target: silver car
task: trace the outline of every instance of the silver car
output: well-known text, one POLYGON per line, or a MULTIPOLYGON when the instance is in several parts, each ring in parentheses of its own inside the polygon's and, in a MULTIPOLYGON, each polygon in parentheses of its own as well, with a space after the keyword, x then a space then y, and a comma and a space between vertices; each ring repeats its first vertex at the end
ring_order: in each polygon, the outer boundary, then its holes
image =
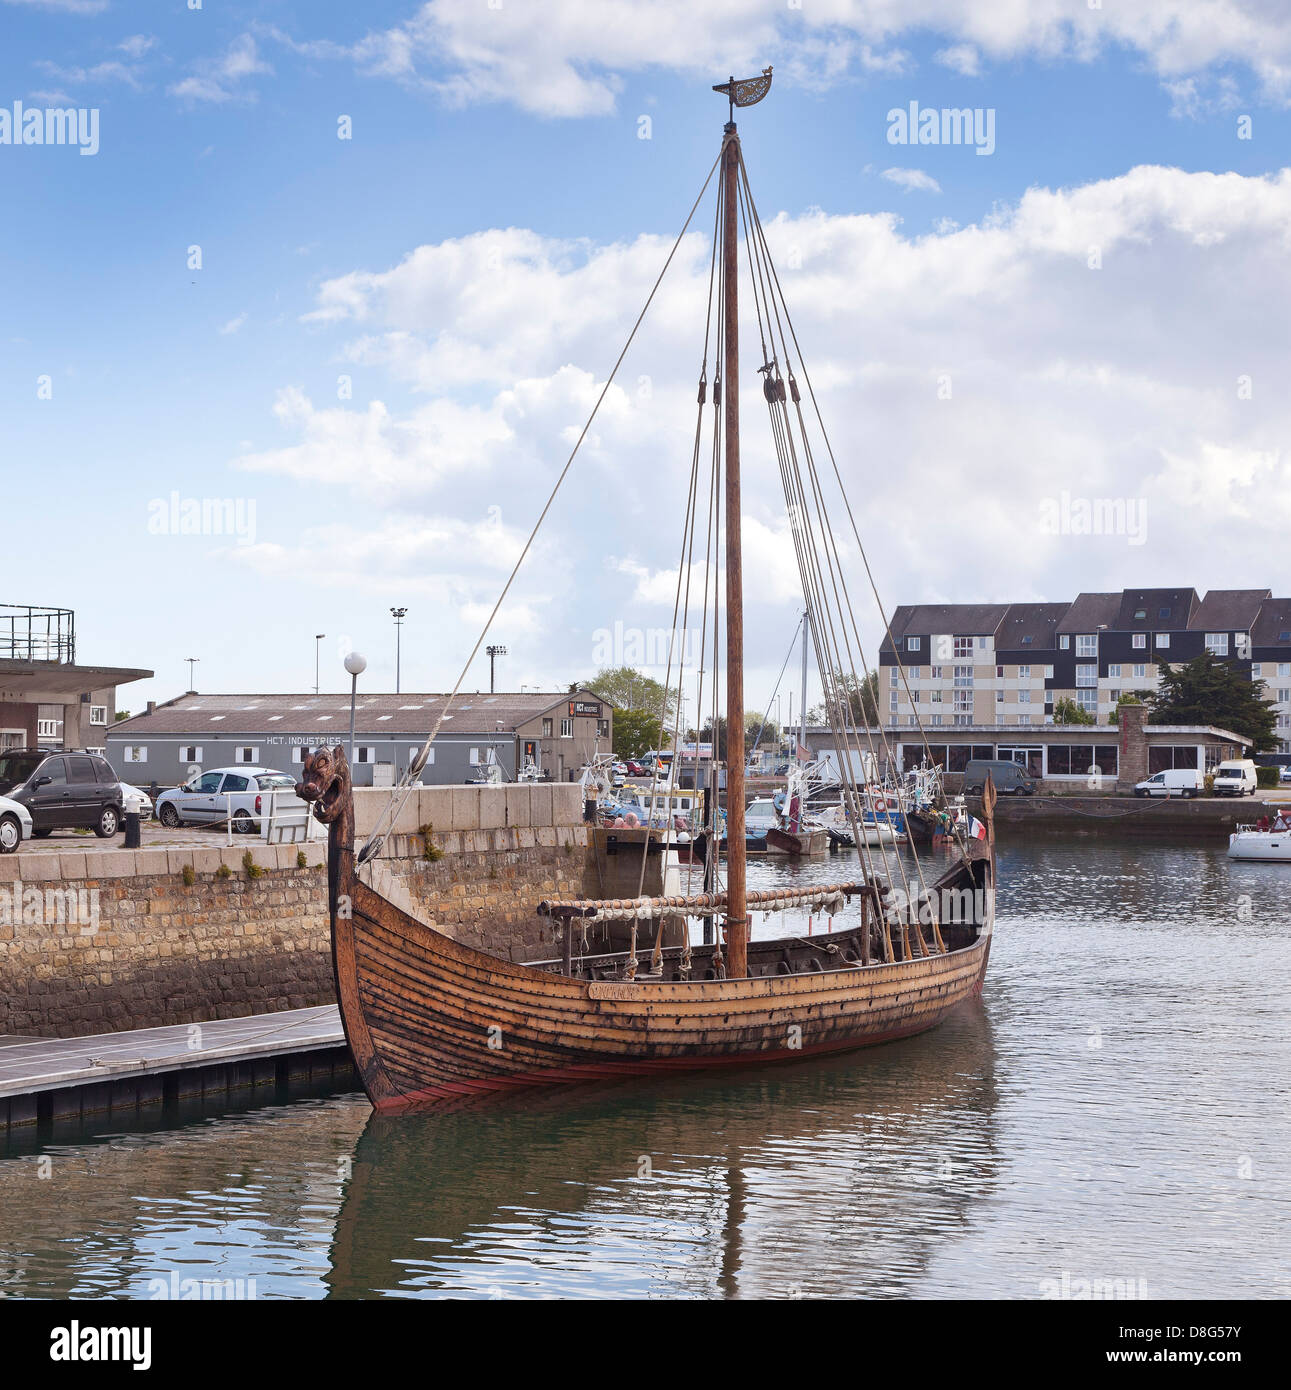
POLYGON ((295 779, 285 773, 266 768, 241 766, 212 770, 198 774, 183 786, 169 790, 159 795, 156 801, 156 816, 165 827, 175 828, 185 824, 210 824, 226 822, 231 817, 234 830, 243 833, 258 832, 260 817, 269 813, 273 794, 278 794, 280 804, 288 799, 282 795, 288 792, 294 796, 295 779))
POLYGON ((15 853, 21 847, 22 841, 32 838, 33 826, 32 817, 25 804, 0 795, 0 854, 15 853))

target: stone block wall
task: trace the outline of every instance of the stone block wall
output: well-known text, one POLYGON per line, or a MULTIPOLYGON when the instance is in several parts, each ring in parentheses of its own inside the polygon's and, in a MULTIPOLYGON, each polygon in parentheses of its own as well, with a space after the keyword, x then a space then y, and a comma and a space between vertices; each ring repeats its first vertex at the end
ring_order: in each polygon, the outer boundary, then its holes
MULTIPOLYGON (((257 839, 225 848, 216 843, 207 849, 107 849, 0 856, 0 1034, 67 1036, 239 1016, 334 1001, 323 844, 269 846, 257 839), (260 876, 249 875, 242 859, 249 849, 260 876)), ((381 869, 405 890, 416 913, 452 937, 518 961, 557 954, 551 927, 532 910, 544 897, 595 895, 596 865, 575 787, 433 788, 414 793, 385 847, 381 869), (430 858, 418 828, 433 823, 430 858)), ((388 793, 356 792, 356 817, 370 826, 388 793)))

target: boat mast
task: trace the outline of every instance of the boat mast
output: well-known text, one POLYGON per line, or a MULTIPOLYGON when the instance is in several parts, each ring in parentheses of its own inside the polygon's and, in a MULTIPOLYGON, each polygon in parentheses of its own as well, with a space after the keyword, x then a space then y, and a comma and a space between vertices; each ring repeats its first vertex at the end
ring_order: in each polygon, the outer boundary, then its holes
MULTIPOLYGON (((803 620, 801 666, 800 719, 800 734, 799 747, 804 750, 807 748, 806 739, 806 706, 808 671, 808 632, 810 617, 809 609, 804 609, 803 620)), ((799 750, 795 748, 795 761, 799 761, 799 750)))
MULTIPOLYGON (((747 951, 749 931, 746 903, 745 777, 743 666, 743 610, 739 422, 737 196, 740 151, 735 122, 731 118, 724 128, 723 185, 724 442, 726 547, 727 686, 726 717, 727 755, 727 905, 725 929, 728 978, 742 978, 748 976, 747 951)), ((735 78, 730 79, 733 117, 735 78)))

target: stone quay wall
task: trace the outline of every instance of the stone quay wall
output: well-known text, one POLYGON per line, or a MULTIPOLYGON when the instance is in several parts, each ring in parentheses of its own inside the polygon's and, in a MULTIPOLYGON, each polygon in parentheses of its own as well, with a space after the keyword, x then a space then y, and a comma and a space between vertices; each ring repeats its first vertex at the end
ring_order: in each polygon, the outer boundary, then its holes
MULTIPOLYGON (((334 1001, 323 843, 271 846, 253 837, 237 837, 230 848, 214 835, 212 848, 21 853, 0 857, 0 1035, 69 1036, 231 1017, 330 1003, 334 1001)), ((594 895, 595 862, 577 785, 418 788, 403 807, 378 863, 379 888, 452 937, 519 961, 557 953, 550 924, 533 911, 542 897, 594 895)), ((355 790, 359 844, 388 803, 388 791, 355 790)))

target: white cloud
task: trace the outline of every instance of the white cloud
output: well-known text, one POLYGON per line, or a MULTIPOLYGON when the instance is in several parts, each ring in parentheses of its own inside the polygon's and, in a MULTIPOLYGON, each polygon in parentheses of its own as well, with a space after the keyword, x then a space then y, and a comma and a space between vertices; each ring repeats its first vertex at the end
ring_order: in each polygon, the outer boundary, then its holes
POLYGON ((918 169, 894 167, 882 171, 881 177, 907 191, 920 191, 940 193, 941 187, 937 180, 923 170, 918 169))
POLYGON ((948 40, 935 59, 961 73, 976 74, 982 57, 999 61, 1024 57, 1086 61, 1114 48, 1130 48, 1162 79, 1174 81, 1229 63, 1253 71, 1266 97, 1283 104, 1291 98, 1291 11, 1282 0, 1139 0, 1131 5, 1056 4, 963 5, 960 0, 816 0, 792 10, 781 0, 710 0, 698 11, 691 0, 546 0, 542 5, 507 4, 494 8, 474 0, 429 0, 408 20, 347 46, 325 41, 298 43, 275 31, 275 38, 316 57, 349 57, 362 72, 424 87, 455 104, 499 100, 551 118, 596 115, 614 111, 626 74, 666 69, 708 79, 713 72, 752 75, 770 61, 784 77, 807 86, 826 86, 866 72, 905 71, 909 56, 894 46, 903 38, 930 32, 948 40))
POLYGON ((4 0, 5 4, 18 5, 48 11, 84 15, 92 15, 101 13, 108 8, 108 0, 4 0))
POLYGON ((238 332, 248 319, 248 313, 245 311, 229 320, 221 326, 219 332, 223 335, 230 335, 238 332))
MULTIPOLYGON (((765 229, 869 552, 887 600, 1056 598, 1133 583, 1279 584, 1291 519, 1291 407, 1277 387, 1291 369, 1281 325, 1291 319, 1291 170, 1262 178, 1146 166, 1074 189, 1034 189, 980 223, 909 236, 894 214, 772 216, 765 229), (1052 536, 1041 526, 1042 504, 1065 491, 1076 497, 1147 499, 1148 544, 1129 548, 1124 537, 1052 536)), ((471 519, 496 506, 519 533, 535 518, 667 251, 655 237, 609 246, 570 243, 511 228, 419 247, 388 270, 354 272, 319 287, 315 323, 366 381, 394 387, 380 400, 320 406, 290 388, 278 398, 280 443, 245 454, 240 465, 418 513, 471 519), (412 407, 393 403, 404 388, 415 393, 412 407)), ((584 668, 592 630, 658 612, 672 600, 690 464, 709 257, 701 234, 683 246, 544 532, 573 568, 569 596, 532 607, 552 664, 584 668)), ((745 549, 751 601, 751 689, 762 663, 777 669, 792 621, 796 577, 759 385, 756 332, 744 342, 745 549)))
POLYGON ((242 34, 219 58, 199 60, 191 74, 168 87, 168 93, 190 103, 207 102, 218 104, 234 101, 254 101, 257 95, 246 83, 254 76, 272 74, 274 68, 260 57, 255 39, 249 34, 242 34))
POLYGON ((977 49, 972 44, 957 44, 937 51, 934 55, 934 61, 964 76, 980 76, 980 56, 977 49))
POLYGON ((153 36, 138 34, 127 38, 117 45, 118 49, 134 59, 139 59, 156 46, 158 40, 153 36))

